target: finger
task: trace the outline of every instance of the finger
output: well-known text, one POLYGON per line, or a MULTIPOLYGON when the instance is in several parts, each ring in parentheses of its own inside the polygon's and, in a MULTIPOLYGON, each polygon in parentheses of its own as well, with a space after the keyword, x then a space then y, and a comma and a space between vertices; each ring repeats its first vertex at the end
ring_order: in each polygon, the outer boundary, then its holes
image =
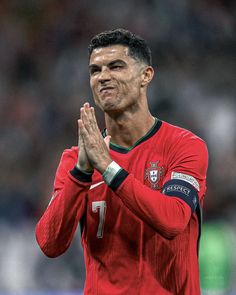
POLYGON ((108 135, 104 138, 104 141, 108 149, 110 148, 110 143, 111 137, 112 136, 108 135))
POLYGON ((86 110, 88 107, 89 106, 83 106, 85 107, 81 107, 80 112, 80 118, 82 121, 85 128, 88 128, 90 123, 89 124, 89 120, 86 110))
POLYGON ((99 130, 96 119, 94 108, 89 106, 89 104, 84 104, 84 107, 81 109, 82 119, 86 129, 89 131, 99 131, 99 130))
POLYGON ((97 126, 98 126, 96 118, 95 111, 94 107, 91 107, 91 115, 93 120, 97 126))
POLYGON ((93 113, 94 108, 92 107, 90 107, 89 103, 85 103, 84 106, 85 113, 87 116, 89 122, 92 123, 97 122, 95 121, 94 120, 93 115, 92 111, 93 113))
POLYGON ((78 125, 78 146, 81 147, 82 147, 84 143, 82 137, 79 124, 79 120, 77 121, 78 125))
POLYGON ((80 111, 81 117, 82 120, 85 125, 89 123, 89 114, 90 110, 89 112, 90 107, 88 103, 86 103, 82 106, 84 107, 81 107, 80 111))
POLYGON ((87 132, 82 120, 83 119, 79 119, 78 121, 79 131, 80 140, 83 140, 84 142, 84 135, 85 137, 87 132))
POLYGON ((100 133, 100 132, 97 122, 96 118, 95 111, 94 107, 91 107, 90 110, 89 117, 89 121, 93 130, 100 133))
POLYGON ((83 104, 85 105, 83 105, 85 109, 90 108, 90 104, 87 102, 85 103, 83 104))
POLYGON ((80 119, 83 120, 84 107, 81 107, 80 110, 80 119))
POLYGON ((84 114, 89 116, 90 111, 90 107, 91 108, 89 103, 87 101, 86 104, 85 102, 83 106, 84 110, 84 114))

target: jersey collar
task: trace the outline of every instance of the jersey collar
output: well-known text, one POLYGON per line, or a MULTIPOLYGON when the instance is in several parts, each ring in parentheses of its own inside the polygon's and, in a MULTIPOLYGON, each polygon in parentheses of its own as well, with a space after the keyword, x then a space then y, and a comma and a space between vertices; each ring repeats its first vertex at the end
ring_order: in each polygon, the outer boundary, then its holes
MULTIPOLYGON (((128 147, 123 147, 119 145, 115 144, 111 142, 110 143, 110 149, 116 151, 120 153, 126 154, 127 153, 133 149, 140 144, 147 140, 155 134, 160 128, 162 124, 162 121, 156 118, 155 117, 155 122, 154 124, 148 132, 142 137, 133 145, 132 146, 127 148, 128 147)), ((105 128, 102 132, 103 137, 107 136, 107 129, 105 128)))

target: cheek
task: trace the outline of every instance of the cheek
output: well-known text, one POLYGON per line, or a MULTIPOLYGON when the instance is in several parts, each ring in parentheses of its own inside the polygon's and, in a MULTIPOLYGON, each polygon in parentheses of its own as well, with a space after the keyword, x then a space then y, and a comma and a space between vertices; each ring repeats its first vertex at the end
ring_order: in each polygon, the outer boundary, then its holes
POLYGON ((140 76, 136 73, 131 73, 127 78, 126 80, 129 87, 131 88, 135 88, 140 87, 140 76))
POLYGON ((131 93, 133 94, 139 92, 140 85, 138 80, 132 77, 131 78, 126 80, 124 84, 124 90, 128 93, 126 94, 131 94, 131 93))
POLYGON ((98 93, 97 95, 96 86, 96 81, 93 80, 95 79, 90 79, 90 88, 95 99, 96 96, 97 98, 98 93))
POLYGON ((93 92, 94 90, 94 84, 95 86, 94 80, 90 78, 90 87, 93 92))

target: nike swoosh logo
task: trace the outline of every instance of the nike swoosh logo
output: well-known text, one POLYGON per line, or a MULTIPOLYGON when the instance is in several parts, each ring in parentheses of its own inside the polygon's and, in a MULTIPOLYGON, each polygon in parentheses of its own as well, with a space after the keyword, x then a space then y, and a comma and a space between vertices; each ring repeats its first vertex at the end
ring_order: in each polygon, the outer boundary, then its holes
POLYGON ((103 181, 96 183, 92 185, 91 185, 89 190, 90 190, 104 183, 104 181, 103 181))

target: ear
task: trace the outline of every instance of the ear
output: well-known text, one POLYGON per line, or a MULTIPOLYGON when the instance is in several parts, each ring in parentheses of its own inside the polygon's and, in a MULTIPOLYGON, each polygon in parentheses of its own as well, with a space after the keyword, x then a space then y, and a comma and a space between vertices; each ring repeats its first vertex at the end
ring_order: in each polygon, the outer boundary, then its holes
POLYGON ((145 67, 143 70, 142 77, 141 86, 144 87, 148 85, 151 81, 154 75, 154 71, 153 67, 149 66, 145 67))

